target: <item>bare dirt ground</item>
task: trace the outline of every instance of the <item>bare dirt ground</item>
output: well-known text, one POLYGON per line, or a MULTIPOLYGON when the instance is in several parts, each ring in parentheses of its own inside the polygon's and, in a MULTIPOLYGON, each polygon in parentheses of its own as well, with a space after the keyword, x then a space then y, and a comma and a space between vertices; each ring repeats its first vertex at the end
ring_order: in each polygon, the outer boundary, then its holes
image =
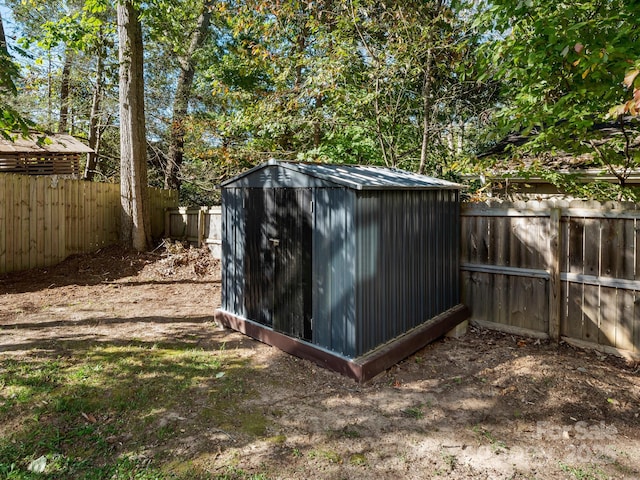
POLYGON ((145 435, 146 443, 131 445, 125 436, 117 441, 121 452, 137 455, 168 471, 179 471, 185 463, 199 472, 228 473, 230 466, 259 478, 404 479, 441 478, 531 479, 564 478, 640 478, 640 368, 635 363, 589 351, 473 328, 462 339, 440 339, 363 386, 234 332, 219 330, 212 317, 220 299, 219 264, 198 252, 177 255, 133 254, 112 247, 92 255, 74 257, 53 268, 0 276, 0 360, 10 358, 26 362, 34 358, 73 355, 77 345, 183 343, 216 354, 224 349, 244 370, 242 381, 227 393, 229 404, 213 404, 206 387, 162 413, 162 424, 150 423, 149 430, 175 423, 170 435, 145 435), (212 415, 201 415, 208 408, 212 415))

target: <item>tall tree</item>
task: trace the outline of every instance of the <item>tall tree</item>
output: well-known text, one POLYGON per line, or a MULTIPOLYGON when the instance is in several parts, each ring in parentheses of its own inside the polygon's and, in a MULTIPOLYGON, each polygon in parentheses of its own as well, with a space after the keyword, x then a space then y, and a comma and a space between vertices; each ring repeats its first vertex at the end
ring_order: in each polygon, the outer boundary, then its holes
POLYGON ((119 102, 120 106, 121 198, 122 211, 121 222, 121 239, 122 243, 139 251, 145 251, 150 243, 150 219, 148 209, 146 136, 145 126, 144 101, 143 50, 142 30, 138 12, 132 0, 121 0, 117 6, 117 16, 119 47, 119 102))
POLYGON ((173 116, 171 124, 170 138, 164 184, 166 188, 179 189, 181 184, 180 171, 183 161, 184 155, 185 127, 195 72, 195 53, 202 45, 205 39, 210 25, 214 0, 205 0, 198 18, 196 27, 192 33, 188 42, 188 47, 185 53, 178 57, 180 68, 173 105, 173 116))
POLYGON ((96 38, 96 62, 95 83, 92 95, 91 109, 89 119, 89 125, 88 140, 89 146, 93 151, 87 154, 87 159, 83 178, 88 181, 92 180, 96 171, 101 133, 99 125, 100 114, 104 91, 104 79, 106 43, 104 31, 101 27, 96 38))
POLYGON ((64 63, 62 71, 60 86, 60 107, 59 114, 58 133, 68 133, 69 129, 69 118, 70 96, 70 82, 73 59, 73 55, 70 49, 66 48, 64 55, 64 63))
POLYGON ((2 17, 0 11, 0 135, 6 138, 11 138, 11 134, 20 131, 26 135, 31 124, 7 101, 8 97, 15 97, 18 93, 15 82, 19 75, 19 68, 13 60, 9 51, 6 39, 2 17))

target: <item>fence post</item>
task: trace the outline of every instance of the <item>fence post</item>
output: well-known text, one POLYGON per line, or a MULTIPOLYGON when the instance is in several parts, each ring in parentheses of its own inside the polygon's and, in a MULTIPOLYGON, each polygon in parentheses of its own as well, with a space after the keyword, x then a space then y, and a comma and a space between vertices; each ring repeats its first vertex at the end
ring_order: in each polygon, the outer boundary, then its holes
POLYGON ((548 268, 550 276, 549 281, 549 335, 552 340, 558 342, 560 338, 561 300, 561 289, 560 268, 562 241, 560 233, 561 231, 561 209, 557 208, 552 208, 550 212, 549 231, 549 247, 550 251, 548 268))
POLYGON ((164 233, 163 238, 166 239, 170 239, 171 237, 171 223, 170 219, 171 213, 171 209, 169 208, 165 208, 164 211, 164 233))
POLYGON ((200 248, 205 242, 204 236, 205 226, 205 207, 201 207, 198 213, 198 232, 197 247, 200 248))

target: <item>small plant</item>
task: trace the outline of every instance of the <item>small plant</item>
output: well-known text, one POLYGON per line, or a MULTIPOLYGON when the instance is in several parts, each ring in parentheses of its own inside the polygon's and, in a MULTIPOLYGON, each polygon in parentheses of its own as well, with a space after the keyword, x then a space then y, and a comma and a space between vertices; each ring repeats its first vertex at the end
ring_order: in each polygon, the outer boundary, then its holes
POLYGON ((421 403, 413 407, 410 407, 402 411, 403 414, 408 417, 416 419, 420 419, 424 418, 424 413, 423 408, 424 404, 421 403))
POLYGON ((473 430, 479 437, 488 440, 491 446, 492 451, 497 454, 501 453, 502 451, 507 449, 506 444, 502 441, 496 439, 492 433, 488 430, 484 428, 479 425, 475 425, 473 430))
POLYGON ((600 469, 593 466, 575 467, 570 466, 562 462, 559 462, 559 465, 562 471, 568 473, 574 477, 578 480, 603 480, 609 477, 600 469))
POLYGON ((444 462, 447 466, 450 472, 451 472, 455 469, 458 464, 458 460, 456 456, 451 454, 448 454, 443 452, 442 454, 442 458, 444 462))
POLYGON ((337 464, 342 463, 342 459, 338 453, 328 450, 313 450, 308 453, 308 458, 323 458, 331 463, 335 463, 337 464))

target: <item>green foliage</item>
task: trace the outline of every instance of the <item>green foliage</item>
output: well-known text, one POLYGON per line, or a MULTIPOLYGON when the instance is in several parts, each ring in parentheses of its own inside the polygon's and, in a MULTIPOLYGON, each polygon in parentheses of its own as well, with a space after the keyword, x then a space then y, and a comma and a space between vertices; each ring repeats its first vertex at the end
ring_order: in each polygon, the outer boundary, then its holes
POLYGON ((388 165, 415 170, 419 168, 425 115, 429 120, 426 145, 426 172, 443 174, 452 158, 462 158, 472 150, 473 135, 462 134, 492 96, 478 86, 473 68, 472 41, 464 32, 464 22, 448 2, 439 7, 433 2, 375 2, 370 0, 311 4, 294 0, 274 4, 263 2, 218 2, 218 27, 229 32, 203 53, 203 61, 208 67, 198 81, 198 97, 203 102, 196 106, 209 121, 217 143, 212 149, 225 152, 218 157, 243 157, 252 165, 270 157, 294 160, 388 165))
POLYGON ((19 67, 13 60, 9 52, 4 35, 4 29, 2 24, 2 19, 0 16, 0 30, 2 33, 0 40, 0 136, 8 139, 12 139, 12 133, 19 132, 26 136, 31 125, 29 121, 24 118, 13 105, 9 102, 8 98, 15 97, 18 93, 16 86, 16 80, 20 77, 19 67))
MULTIPOLYGON (((185 120, 179 123, 185 134, 184 161, 180 174, 182 187, 181 200, 188 204, 213 204, 219 199, 214 187, 226 178, 271 157, 291 160, 388 165, 443 176, 453 176, 484 140, 482 113, 494 99, 495 88, 478 83, 474 57, 478 38, 469 33, 469 13, 460 9, 457 2, 434 2, 354 0, 350 2, 326 2, 245 0, 241 2, 222 0, 211 3, 211 28, 204 44, 194 53, 195 81, 185 120)), ((99 178, 117 179, 118 152, 117 89, 113 3, 106 0, 25 1, 9 0, 23 37, 22 45, 33 55, 22 68, 30 83, 18 86, 20 102, 40 124, 51 127, 53 112, 59 105, 61 66, 73 52, 70 101, 74 134, 87 137, 98 55, 105 60, 102 110, 99 114, 99 178)), ((145 33, 145 104, 150 164, 149 179, 155 185, 160 185, 166 168, 178 76, 185 63, 191 36, 205 0, 153 0, 140 3, 141 19, 145 33)))
POLYGON ((635 58, 640 57, 640 32, 637 21, 640 5, 624 1, 548 2, 540 1, 499 0, 486 4, 476 23, 487 38, 481 50, 484 75, 502 81, 504 102, 497 112, 496 139, 510 131, 533 135, 524 148, 527 152, 535 154, 542 152, 564 152, 573 155, 590 154, 602 165, 618 176, 622 185, 630 170, 638 165, 639 154, 628 148, 631 130, 637 127, 619 118, 610 127, 617 131, 614 135, 599 128, 613 105, 621 104, 626 94, 621 81, 635 58))

